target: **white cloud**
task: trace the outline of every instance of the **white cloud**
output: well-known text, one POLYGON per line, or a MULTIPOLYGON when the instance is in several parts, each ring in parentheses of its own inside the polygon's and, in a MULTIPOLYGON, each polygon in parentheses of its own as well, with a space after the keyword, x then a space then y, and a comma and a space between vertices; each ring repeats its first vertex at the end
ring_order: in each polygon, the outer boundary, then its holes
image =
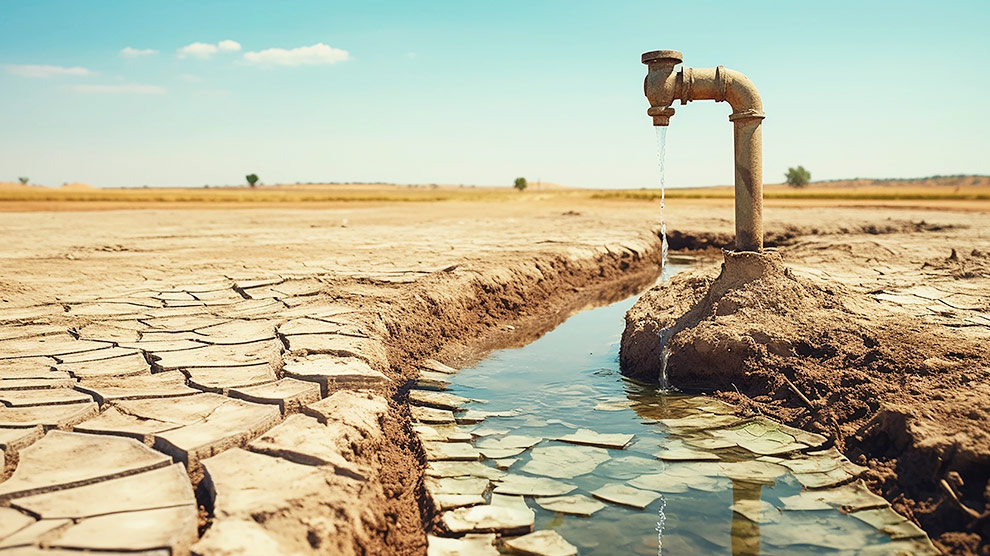
POLYGON ((167 91, 160 86, 139 84, 105 85, 97 85, 76 85, 71 88, 76 92, 89 93, 131 94, 163 94, 167 91))
POLYGON ((177 76, 180 80, 188 82, 193 83, 201 82, 203 79, 195 74, 184 73, 177 76))
POLYGON ((120 51, 120 56, 127 58, 137 58, 143 56, 147 56, 151 55, 158 54, 158 50, 152 49, 137 49, 127 46, 120 51))
POLYGON ((218 47, 212 44, 199 42, 195 42, 178 49, 178 54, 180 58, 192 57, 196 58, 205 59, 210 57, 218 51, 218 47))
POLYGON ((216 44, 199 42, 195 42, 178 49, 178 56, 181 58, 194 57, 192 58, 206 59, 211 57, 218 52, 232 52, 241 50, 241 46, 238 42, 227 39, 216 44))
POLYGON ((2 65, 3 69, 7 72, 11 74, 23 77, 40 78, 46 78, 58 76, 84 76, 96 74, 96 73, 85 68, 76 66, 72 67, 67 67, 51 65, 2 65))
POLYGON ((265 65, 280 65, 289 66, 331 64, 347 60, 351 57, 347 51, 331 47, 323 43, 290 49, 272 48, 255 52, 246 52, 243 56, 246 61, 253 63, 265 65))

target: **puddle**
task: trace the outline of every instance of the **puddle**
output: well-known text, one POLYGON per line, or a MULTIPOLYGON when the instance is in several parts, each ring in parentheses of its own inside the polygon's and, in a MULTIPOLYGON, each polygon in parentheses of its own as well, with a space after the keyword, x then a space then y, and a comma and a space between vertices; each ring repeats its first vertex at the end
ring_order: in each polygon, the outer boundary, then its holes
POLYGON ((471 460, 467 463, 437 462, 429 473, 451 478, 428 480, 428 487, 451 503, 477 503, 505 504, 510 495, 526 495, 525 504, 535 514, 534 529, 555 531, 582 554, 700 554, 893 554, 903 549, 917 554, 936 553, 922 532, 889 509, 883 499, 869 493, 854 476, 863 471, 835 451, 816 449, 825 439, 762 419, 740 419, 732 407, 707 397, 668 394, 624 379, 618 370, 618 351, 624 316, 634 298, 575 315, 544 337, 522 348, 497 351, 476 366, 453 374, 430 372, 429 387, 461 398, 437 399, 424 396, 438 411, 453 399, 463 411, 452 412, 459 424, 431 424, 433 437, 447 437, 446 448, 433 443, 432 458, 471 460))

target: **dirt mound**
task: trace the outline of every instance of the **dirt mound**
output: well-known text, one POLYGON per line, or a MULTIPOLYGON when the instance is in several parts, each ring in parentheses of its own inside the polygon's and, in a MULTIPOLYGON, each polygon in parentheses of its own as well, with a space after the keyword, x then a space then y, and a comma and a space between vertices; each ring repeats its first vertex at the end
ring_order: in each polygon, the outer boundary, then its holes
POLYGON ((947 328, 931 326, 883 311, 873 299, 829 280, 797 277, 784 266, 779 255, 771 251, 765 254, 728 253, 718 278, 710 270, 685 273, 650 291, 628 312, 620 358, 625 375, 655 381, 661 368, 663 338, 670 353, 665 368, 671 384, 686 390, 717 391, 743 407, 825 435, 855 461, 870 465, 869 484, 922 526, 942 548, 957 554, 984 554, 990 547, 990 433, 986 429, 990 399, 990 357, 981 343, 956 336, 947 328))

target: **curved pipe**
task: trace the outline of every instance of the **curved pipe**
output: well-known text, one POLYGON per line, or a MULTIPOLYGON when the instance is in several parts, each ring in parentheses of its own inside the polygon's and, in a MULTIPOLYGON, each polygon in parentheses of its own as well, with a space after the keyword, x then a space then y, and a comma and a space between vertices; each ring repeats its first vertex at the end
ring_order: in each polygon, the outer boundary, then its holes
POLYGON ((735 208, 736 251, 763 251, 762 200, 762 121, 765 116, 760 95, 754 84, 743 73, 720 66, 713 68, 683 68, 675 74, 674 67, 682 62, 682 55, 676 51, 654 51, 643 54, 642 61, 650 67, 644 83, 645 93, 651 105, 647 113, 652 117, 655 126, 666 126, 674 113, 673 100, 680 100, 682 105, 694 100, 728 101, 734 111, 728 118, 734 125, 735 208))

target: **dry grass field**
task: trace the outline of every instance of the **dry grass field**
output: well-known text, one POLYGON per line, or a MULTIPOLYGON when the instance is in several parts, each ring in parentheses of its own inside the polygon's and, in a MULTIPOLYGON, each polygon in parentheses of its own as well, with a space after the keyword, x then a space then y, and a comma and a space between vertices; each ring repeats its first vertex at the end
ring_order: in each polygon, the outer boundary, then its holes
MULTIPOLYGON (((658 201, 661 193, 655 188, 616 190, 570 188, 551 183, 532 184, 523 194, 510 187, 485 187, 461 185, 403 185, 370 183, 263 185, 255 187, 229 186, 186 188, 128 188, 104 189, 81 184, 70 184, 56 188, 14 183, 0 183, 0 212, 47 210, 102 210, 148 208, 203 208, 221 204, 234 204, 242 208, 274 206, 289 208, 324 208, 339 204, 457 201, 531 201, 540 199, 620 201, 658 201)), ((781 184, 765 185, 765 198, 769 206, 889 206, 894 207, 929 206, 953 210, 984 210, 990 206, 990 176, 962 176, 901 180, 850 180, 814 183, 800 189, 781 184)), ((668 199, 691 199, 723 204, 733 198, 732 185, 695 188, 671 188, 665 193, 668 199)))

